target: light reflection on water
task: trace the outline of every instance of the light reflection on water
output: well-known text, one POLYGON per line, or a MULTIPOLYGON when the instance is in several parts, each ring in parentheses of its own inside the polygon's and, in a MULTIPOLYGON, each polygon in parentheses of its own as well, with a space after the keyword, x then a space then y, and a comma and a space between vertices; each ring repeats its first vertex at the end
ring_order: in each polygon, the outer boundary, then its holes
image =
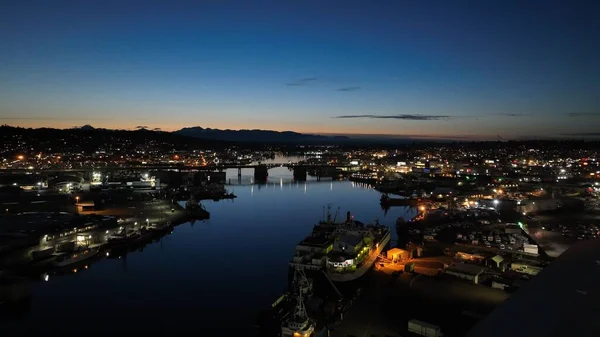
POLYGON ((90 329, 90 323, 96 333, 108 333, 117 329, 121 332, 139 335, 163 332, 167 335, 194 333, 226 327, 227 332, 239 326, 241 332, 252 333, 257 312, 277 298, 286 285, 288 263, 298 242, 310 233, 314 223, 321 219, 323 205, 331 204, 344 216, 346 211, 352 211, 358 221, 369 222, 379 218, 380 222, 390 226, 395 237, 394 223, 399 216, 408 217, 414 215, 414 211, 404 208, 392 208, 386 213, 379 207, 379 193, 363 185, 345 181, 297 182, 291 181, 291 172, 287 175, 278 177, 264 185, 235 186, 236 199, 217 202, 205 200, 204 205, 211 213, 211 219, 205 222, 187 223, 176 227, 173 232, 159 242, 148 245, 140 252, 131 253, 121 259, 103 259, 72 275, 50 277, 48 281, 35 283, 32 287, 33 301, 30 310, 21 322, 3 322, 9 335, 18 328, 24 328, 23 333, 60 333, 72 334, 90 329))

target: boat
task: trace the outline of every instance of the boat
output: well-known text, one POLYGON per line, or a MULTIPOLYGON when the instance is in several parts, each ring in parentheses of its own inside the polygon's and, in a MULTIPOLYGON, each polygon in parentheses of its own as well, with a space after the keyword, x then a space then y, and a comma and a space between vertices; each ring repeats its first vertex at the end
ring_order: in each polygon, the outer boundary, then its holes
POLYGON ((63 267, 94 257, 99 251, 100 247, 86 248, 80 248, 70 253, 68 253, 58 256, 54 262, 53 261, 54 266, 59 267, 63 267))
POLYGON ((385 193, 381 195, 380 201, 381 205, 389 207, 390 206, 417 206, 419 202, 419 200, 420 199, 411 197, 412 198, 395 198, 389 197, 388 193, 385 193))
POLYGON ((137 239, 141 236, 140 232, 136 230, 132 229, 128 229, 130 230, 123 230, 119 232, 115 233, 109 235, 107 239, 108 243, 112 245, 119 245, 124 244, 135 241, 137 239))
POLYGON ((111 246, 110 252, 119 255, 124 253, 128 250, 136 248, 145 243, 150 241, 153 236, 157 232, 149 230, 144 227, 139 230, 128 230, 125 234, 121 233, 115 234, 109 237, 108 241, 111 246))
POLYGON ((149 231, 156 234, 161 234, 170 231, 172 228, 170 222, 163 222, 161 223, 153 223, 148 225, 147 227, 148 231, 149 231))
POLYGON ((363 171, 359 172, 356 172, 351 174, 348 178, 348 180, 352 181, 365 183, 373 185, 377 183, 379 180, 378 173, 375 171, 363 171))
POLYGON ((312 234, 297 244, 295 254, 290 262, 290 267, 313 271, 325 270, 329 279, 334 282, 343 282, 355 280, 364 275, 373 265, 378 257, 389 242, 391 237, 391 230, 386 226, 380 225, 377 220, 374 224, 367 225, 355 219, 349 211, 344 222, 337 222, 331 218, 330 208, 328 208, 327 220, 321 221, 313 227, 312 234))
POLYGON ((350 223, 346 226, 342 226, 337 229, 334 243, 332 248, 326 257, 326 271, 329 278, 334 282, 344 282, 356 280, 365 274, 374 264, 384 248, 387 246, 391 238, 391 232, 387 226, 380 225, 377 220, 373 225, 367 225, 357 222, 350 223))
POLYGON ((194 197, 190 197, 192 198, 188 199, 185 205, 185 208, 189 215, 195 218, 202 219, 206 219, 210 218, 210 214, 203 205, 198 202, 194 197))
POLYGON ((302 269, 297 268, 294 270, 293 281, 288 290, 281 295, 276 301, 272 303, 270 308, 260 313, 258 322, 259 336, 286 336, 290 337, 307 336, 312 336, 316 325, 314 321, 309 318, 304 302, 312 297, 313 284, 302 269))
POLYGON ((297 295, 297 299, 296 306, 294 312, 285 319, 281 327, 281 336, 284 337, 314 337, 315 328, 316 326, 315 321, 310 318, 307 313, 304 304, 304 300, 303 296, 300 291, 297 295))

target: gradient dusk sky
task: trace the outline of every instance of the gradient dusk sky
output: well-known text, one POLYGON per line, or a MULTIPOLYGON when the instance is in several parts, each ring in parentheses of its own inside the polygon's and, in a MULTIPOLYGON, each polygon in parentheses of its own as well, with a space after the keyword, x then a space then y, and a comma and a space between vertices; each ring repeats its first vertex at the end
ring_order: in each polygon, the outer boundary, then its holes
POLYGON ((14 0, 0 3, 0 125, 67 127, 88 124, 98 127, 131 128, 140 125, 172 131, 187 126, 236 129, 249 128, 296 131, 305 133, 378 134, 421 137, 496 139, 600 135, 600 1, 486 1, 416 1, 288 0, 106 1, 14 0))

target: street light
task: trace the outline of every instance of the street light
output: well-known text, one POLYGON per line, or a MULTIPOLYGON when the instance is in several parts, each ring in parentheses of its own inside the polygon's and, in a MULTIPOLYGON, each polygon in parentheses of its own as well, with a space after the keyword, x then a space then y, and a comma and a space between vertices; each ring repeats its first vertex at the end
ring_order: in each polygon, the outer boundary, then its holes
POLYGON ((80 197, 78 196, 76 196, 75 200, 76 198, 76 204, 80 203, 79 202, 80 197))

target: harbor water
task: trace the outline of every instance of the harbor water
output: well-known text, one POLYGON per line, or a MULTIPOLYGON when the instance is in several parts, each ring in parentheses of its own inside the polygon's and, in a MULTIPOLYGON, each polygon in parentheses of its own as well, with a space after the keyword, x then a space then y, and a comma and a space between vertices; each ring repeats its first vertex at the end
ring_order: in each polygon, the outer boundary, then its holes
MULTIPOLYGON (((311 232, 312 226, 323 217, 323 206, 331 204, 334 211, 339 207, 338 217, 343 217, 350 210, 358 221, 369 222, 377 219, 392 229, 392 242, 395 237, 395 222, 398 217, 408 218, 414 216, 414 210, 404 207, 393 208, 384 213, 379 204, 380 193, 366 186, 346 181, 318 181, 309 177, 308 182, 293 182, 291 171, 282 166, 269 171, 268 183, 264 185, 249 185, 252 172, 244 172, 241 185, 226 186, 239 197, 233 200, 203 202, 211 216, 209 221, 180 224, 167 236, 121 258, 103 258, 91 263, 85 268, 63 275, 51 275, 31 284, 32 297, 29 305, 0 319, 6 336, 48 334, 55 335, 104 335, 117 332, 138 335, 220 335, 239 333, 250 336, 254 335, 257 313, 275 300, 285 288, 288 275, 288 263, 298 242, 311 232)), ((230 170, 226 173, 231 180, 237 182, 237 170, 230 170)))

